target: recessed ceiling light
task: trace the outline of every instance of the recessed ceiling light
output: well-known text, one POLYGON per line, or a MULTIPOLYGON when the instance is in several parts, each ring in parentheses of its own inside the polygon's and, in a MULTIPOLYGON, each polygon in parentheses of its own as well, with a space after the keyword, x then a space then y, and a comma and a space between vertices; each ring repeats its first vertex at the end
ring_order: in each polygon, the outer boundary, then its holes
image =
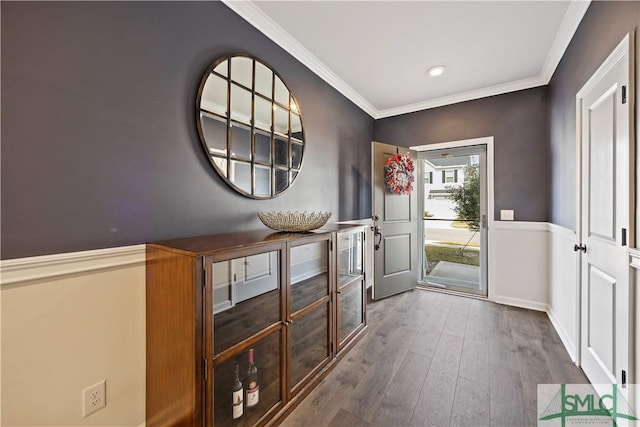
POLYGON ((430 68, 428 70, 429 75, 433 77, 439 76, 443 74, 446 68, 446 67, 442 65, 438 65, 430 68))

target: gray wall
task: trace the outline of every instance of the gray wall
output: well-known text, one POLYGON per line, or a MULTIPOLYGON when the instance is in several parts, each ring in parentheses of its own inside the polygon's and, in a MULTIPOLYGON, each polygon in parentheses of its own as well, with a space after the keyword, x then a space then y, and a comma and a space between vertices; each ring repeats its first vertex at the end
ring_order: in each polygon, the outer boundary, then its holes
POLYGON ((159 239, 262 227, 255 215, 258 210, 333 210, 332 221, 370 216, 370 144, 375 121, 220 2, 1 2, 1 34, 2 61, 1 254, 3 259, 142 243, 159 239), (277 69, 300 103, 307 140, 304 168, 292 188, 274 200, 258 201, 245 198, 228 189, 209 164, 199 143, 195 122, 195 95, 203 72, 218 55, 240 51, 255 55, 277 69))
MULTIPOLYGON (((550 83, 550 141, 551 147, 552 205, 551 222, 572 229, 576 228, 576 110, 576 94, 628 32, 638 28, 640 24, 640 2, 609 1, 605 2, 593 1, 589 8, 561 61, 550 83)), ((640 71, 640 50, 636 49, 636 72, 640 71)))
POLYGON ((526 221, 548 221, 550 208, 550 181, 548 173, 549 157, 548 118, 548 96, 546 87, 540 87, 456 104, 379 120, 375 124, 375 140, 405 147, 489 136, 494 136, 495 160, 495 219, 499 218, 499 209, 515 209, 515 220, 526 221))

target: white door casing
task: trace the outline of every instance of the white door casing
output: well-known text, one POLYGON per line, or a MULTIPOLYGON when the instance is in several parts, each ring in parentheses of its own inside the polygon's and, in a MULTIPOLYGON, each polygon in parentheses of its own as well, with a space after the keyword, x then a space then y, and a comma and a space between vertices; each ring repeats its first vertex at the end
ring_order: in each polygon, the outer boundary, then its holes
MULTIPOLYGON (((491 264, 495 261, 491 255, 495 252, 492 248, 493 236, 495 223, 494 214, 494 136, 476 138, 415 146, 411 146, 410 148, 419 152, 434 150, 454 149, 477 145, 482 145, 486 146, 486 173, 484 174, 486 178, 486 201, 487 223, 485 230, 487 243, 482 262, 486 264, 486 283, 484 286, 487 291, 488 300, 495 301, 495 295, 494 288, 490 285, 497 282, 494 276, 496 268, 491 264)), ((424 194, 424 189, 419 189, 420 195, 424 194)), ((419 201, 421 207, 424 201, 419 201)))
MULTIPOLYGON (((578 235, 581 240, 577 248, 581 254, 579 265, 579 317, 580 363, 592 384, 623 384, 622 371, 629 376, 630 346, 630 322, 629 263, 628 246, 633 235, 630 225, 630 214, 632 194, 630 128, 633 124, 630 118, 632 92, 629 85, 632 37, 627 36, 580 91, 576 94, 578 155, 578 235)), ((620 389, 627 398, 626 389, 620 389)))

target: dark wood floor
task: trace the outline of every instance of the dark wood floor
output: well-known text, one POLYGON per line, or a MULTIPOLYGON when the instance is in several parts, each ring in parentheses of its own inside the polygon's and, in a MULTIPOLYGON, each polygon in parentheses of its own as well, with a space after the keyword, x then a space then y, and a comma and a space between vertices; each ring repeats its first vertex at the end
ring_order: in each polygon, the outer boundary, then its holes
POLYGON ((486 301, 421 290, 413 291, 368 304, 369 332, 284 422, 283 426, 523 426, 536 425, 536 387, 538 383, 588 383, 584 373, 572 363, 557 334, 544 313, 504 306, 486 301))

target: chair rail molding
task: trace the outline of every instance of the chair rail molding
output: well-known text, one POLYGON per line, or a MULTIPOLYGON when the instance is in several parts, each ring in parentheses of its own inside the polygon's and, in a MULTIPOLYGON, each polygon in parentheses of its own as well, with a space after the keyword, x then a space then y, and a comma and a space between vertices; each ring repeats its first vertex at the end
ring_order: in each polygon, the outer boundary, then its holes
POLYGON ((21 283, 81 273, 144 264, 146 260, 146 244, 128 246, 39 256, 5 260, 0 261, 0 286, 15 285, 21 283))

